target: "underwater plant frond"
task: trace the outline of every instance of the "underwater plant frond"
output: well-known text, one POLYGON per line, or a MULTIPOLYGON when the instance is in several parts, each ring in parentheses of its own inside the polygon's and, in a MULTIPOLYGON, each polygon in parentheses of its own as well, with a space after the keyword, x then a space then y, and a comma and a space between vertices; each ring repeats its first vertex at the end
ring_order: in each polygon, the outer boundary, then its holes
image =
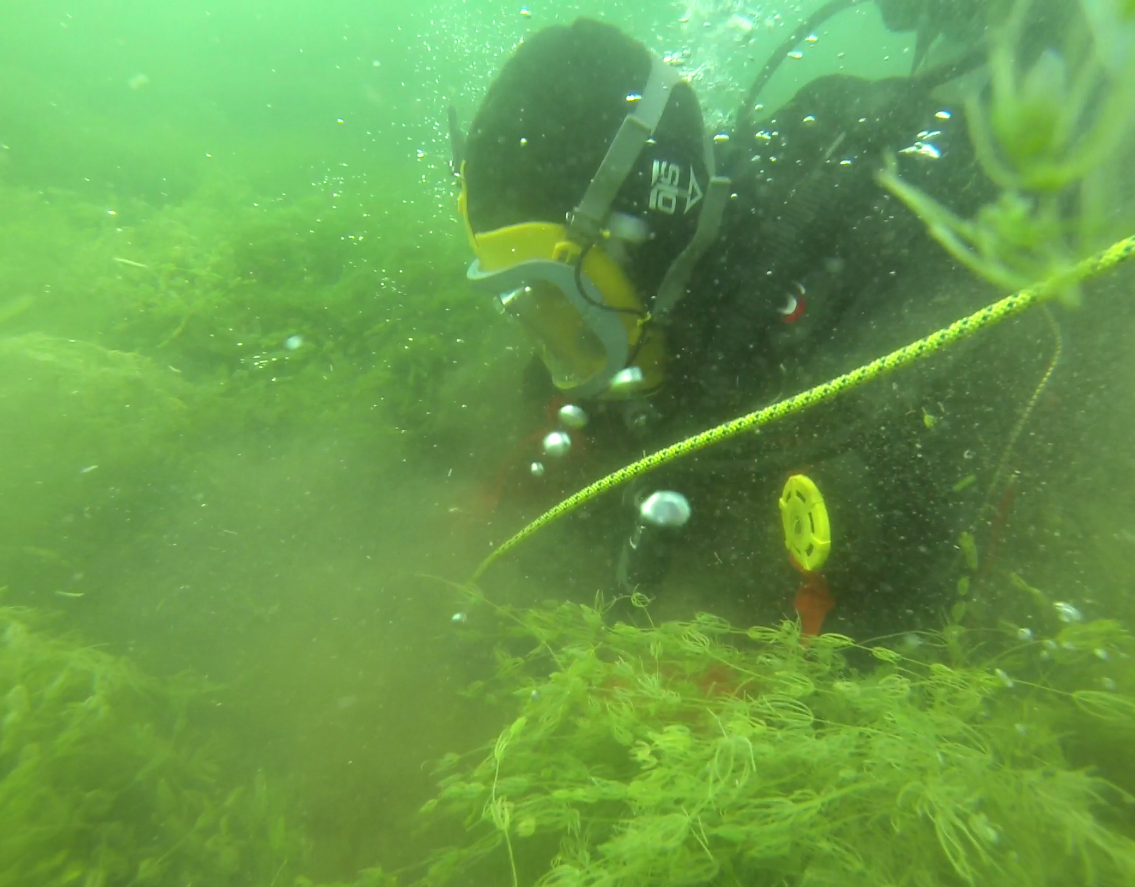
POLYGON ((162 682, 142 674, 127 661, 67 636, 53 636, 26 610, 0 606, 0 884, 141 884, 210 883, 220 887, 294 879, 307 854, 303 837, 286 822, 278 798, 262 773, 249 784, 224 788, 222 750, 212 735, 191 728, 187 709, 216 704, 216 688, 184 674, 162 682))
MULTIPOLYGON (((509 667, 497 677, 503 685, 536 688, 504 725, 483 759, 448 776, 432 815, 447 809, 463 817, 473 830, 467 858, 457 848, 445 878, 428 877, 431 886, 469 877, 469 866, 495 858, 535 884, 581 887, 670 887, 675 884, 898 884, 940 887, 994 883, 1011 887, 1073 883, 1119 883, 1135 861, 1135 841, 1107 825, 1123 798, 1105 779, 1070 768, 1061 746, 1067 723, 1059 713, 1089 709, 1107 724, 1126 723, 1135 712, 1130 696, 1051 684, 1044 667, 1028 674, 1015 658, 1016 683, 988 663, 934 660, 978 645, 958 636, 952 645, 928 632, 918 660, 882 646, 866 648, 838 635, 801 646, 797 630, 786 625, 738 630, 711 616, 641 628, 622 624, 596 626, 579 607, 556 606, 538 622, 558 624, 558 655, 527 659, 521 674, 509 667), (843 658, 849 652, 879 663, 873 672, 854 671, 843 658)), ((1082 624, 1083 636, 1123 642, 1107 625, 1082 624)))
MULTIPOLYGON (((924 221, 933 237, 964 266, 1002 289, 1018 289, 1044 283, 1049 292, 1074 305, 1079 299, 1077 263, 1108 239, 1127 234, 1133 218, 1117 185, 1131 161, 1127 137, 1135 125, 1135 40, 1128 20, 1123 34, 1109 34, 1099 27, 1081 26, 1078 33, 1068 36, 1068 56, 1046 48, 1024 72, 1018 69, 1017 52, 1030 0, 1015 0, 1006 22, 993 27, 988 60, 990 79, 989 98, 971 97, 967 103, 967 125, 978 163, 1002 193, 969 221, 958 217, 926 194, 900 179, 896 159, 889 157, 877 179, 924 221), (1089 44, 1090 49, 1080 60, 1070 64, 1075 40, 1089 44), (1101 180, 1118 177, 1109 189, 1101 180)), ((1125 14, 1113 0, 1091 3, 1116 15, 1125 14)))

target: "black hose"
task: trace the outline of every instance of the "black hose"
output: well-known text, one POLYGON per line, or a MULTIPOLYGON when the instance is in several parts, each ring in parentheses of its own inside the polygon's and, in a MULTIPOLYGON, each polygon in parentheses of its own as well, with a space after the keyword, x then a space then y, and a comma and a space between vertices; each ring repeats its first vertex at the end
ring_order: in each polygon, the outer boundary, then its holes
MULTIPOLYGON (((738 111, 730 141, 742 145, 747 145, 752 136, 755 122, 754 115, 759 96, 773 75, 792 49, 826 21, 840 12, 866 0, 830 0, 797 26, 772 54, 751 85, 738 111)), ((915 75, 912 79, 921 81, 928 91, 973 70, 985 60, 987 51, 984 44, 960 58, 915 75)))
POLYGON ((845 9, 865 0, 830 0, 795 27, 786 39, 777 47, 756 77, 738 111, 734 127, 733 138, 739 138, 743 144, 752 133, 753 115, 758 97, 768 82, 792 49, 802 41, 806 36, 832 17, 845 9))

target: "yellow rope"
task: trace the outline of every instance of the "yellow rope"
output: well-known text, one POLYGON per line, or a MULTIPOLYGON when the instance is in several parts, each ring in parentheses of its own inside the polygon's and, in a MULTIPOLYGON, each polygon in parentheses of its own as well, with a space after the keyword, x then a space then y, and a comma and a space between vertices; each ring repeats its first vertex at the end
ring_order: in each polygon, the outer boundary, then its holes
MULTIPOLYGON (((497 548, 478 566, 470 580, 476 582, 494 562, 536 532, 601 494, 678 459, 747 431, 756 429, 824 402, 897 369, 929 356, 994 324, 1019 314, 1049 293, 1049 286, 1043 284, 1022 290, 980 310, 928 336, 841 376, 765 408, 727 422, 657 451, 585 487, 547 511, 497 548)), ((1079 281, 1096 276, 1114 267, 1135 254, 1135 237, 1129 237, 1114 244, 1105 251, 1078 264, 1072 276, 1079 281)))

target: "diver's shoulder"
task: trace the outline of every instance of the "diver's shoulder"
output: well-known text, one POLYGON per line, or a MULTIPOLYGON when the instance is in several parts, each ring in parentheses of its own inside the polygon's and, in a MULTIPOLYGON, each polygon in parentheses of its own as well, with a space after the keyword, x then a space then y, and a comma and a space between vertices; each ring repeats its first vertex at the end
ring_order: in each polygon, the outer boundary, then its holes
POLYGON ((846 74, 832 74, 819 77, 802 86, 791 99, 772 114, 769 121, 779 125, 806 126, 825 117, 831 123, 854 124, 885 130, 888 124, 902 122, 913 116, 921 116, 927 107, 936 103, 931 84, 919 77, 892 77, 872 79, 846 74))
POLYGON ((770 188, 795 194, 800 181, 826 174, 835 182, 858 178, 860 174, 872 179, 887 152, 902 152, 928 133, 964 129, 964 110, 935 96, 933 86, 920 77, 895 77, 872 79, 846 74, 832 74, 816 78, 800 88, 792 98, 745 129, 744 138, 726 147, 721 164, 741 191, 755 186, 766 195, 770 188))

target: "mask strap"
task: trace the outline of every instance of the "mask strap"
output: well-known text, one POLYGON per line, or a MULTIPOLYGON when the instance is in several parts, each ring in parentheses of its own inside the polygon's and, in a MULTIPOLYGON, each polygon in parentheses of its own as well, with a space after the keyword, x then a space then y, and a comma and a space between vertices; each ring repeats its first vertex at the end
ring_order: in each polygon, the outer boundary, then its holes
POLYGON ((713 176, 709 183, 694 235, 683 251, 677 255, 665 274, 651 307, 651 315, 656 320, 662 320, 685 294, 688 281, 697 262, 716 238, 722 217, 732 191, 730 178, 722 176, 713 176))
POLYGON ((668 102, 671 90, 680 78, 677 72, 651 52, 651 70, 644 90, 633 111, 625 117, 596 173, 590 183, 581 202, 567 217, 568 234, 579 245, 593 244, 599 237, 614 200, 660 120, 668 102))

